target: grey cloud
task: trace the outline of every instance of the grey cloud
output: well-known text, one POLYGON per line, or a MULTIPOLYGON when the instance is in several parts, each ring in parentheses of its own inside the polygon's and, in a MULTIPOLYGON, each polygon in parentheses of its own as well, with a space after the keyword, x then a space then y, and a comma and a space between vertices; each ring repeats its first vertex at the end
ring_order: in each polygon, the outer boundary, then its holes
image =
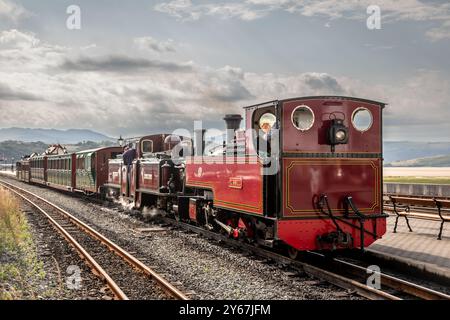
MULTIPOLYGON (((356 1, 352 0, 267 0, 225 1, 212 4, 207 4, 202 1, 190 0, 174 0, 154 5, 154 10, 168 15, 180 21, 196 21, 205 16, 217 16, 223 19, 235 18, 246 21, 263 18, 273 12, 282 11, 307 17, 312 17, 316 16, 328 19, 340 19, 363 20, 367 18, 366 10, 371 5, 380 5, 383 15, 383 22, 414 21, 424 22, 433 21, 448 21, 450 17, 450 4, 446 2, 417 0, 405 1, 385 1, 361 0, 356 1)), ((428 31, 426 36, 433 41, 449 38, 449 32, 444 22, 441 26, 428 31)))
POLYGON ((16 23, 21 20, 30 16, 31 16, 31 12, 30 12, 21 5, 9 0, 0 0, 0 16, 3 19, 9 20, 15 23, 16 23))
POLYGON ((44 99, 33 94, 26 92, 22 90, 15 90, 8 86, 0 83, 0 100, 15 101, 21 100, 26 101, 40 101, 44 100, 44 99))
POLYGON ((327 74, 319 73, 308 73, 303 75, 304 80, 306 84, 315 90, 325 90, 330 91, 333 93, 340 94, 345 91, 341 86, 336 79, 331 76, 327 74))
POLYGON ((66 60, 58 67, 65 71, 95 71, 118 72, 127 72, 152 70, 158 70, 170 72, 188 72, 193 70, 193 66, 188 63, 183 64, 181 63, 169 62, 158 60, 151 60, 139 58, 134 58, 123 56, 108 56, 104 57, 96 58, 85 57, 74 60, 66 60))
POLYGON ((133 39, 134 45, 141 49, 153 51, 160 53, 171 52, 176 52, 175 46, 173 40, 170 39, 166 41, 159 41, 151 37, 147 36, 148 37, 140 37, 133 39))
POLYGON ((236 81, 230 83, 221 89, 217 89, 211 92, 210 92, 209 96, 213 99, 218 100, 222 102, 235 102, 243 100, 253 99, 255 98, 249 91, 242 83, 236 81))

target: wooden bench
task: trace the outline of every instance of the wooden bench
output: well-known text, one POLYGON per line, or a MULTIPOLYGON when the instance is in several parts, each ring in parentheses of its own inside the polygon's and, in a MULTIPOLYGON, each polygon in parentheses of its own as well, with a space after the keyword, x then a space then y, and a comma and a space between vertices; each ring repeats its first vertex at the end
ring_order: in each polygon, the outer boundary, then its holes
POLYGON ((412 218, 435 221, 441 221, 439 234, 437 239, 441 241, 442 237, 443 227, 445 222, 450 222, 450 216, 443 214, 442 209, 450 209, 450 200, 439 199, 433 198, 417 198, 397 196, 392 196, 392 194, 389 198, 393 205, 393 210, 397 216, 396 218, 394 230, 393 232, 396 233, 397 229, 398 221, 400 217, 404 217, 410 232, 413 231, 409 223, 408 218, 412 218), (433 213, 411 212, 410 206, 431 207, 437 208, 437 213, 433 213), (399 209, 404 209, 404 211, 399 211, 399 209))

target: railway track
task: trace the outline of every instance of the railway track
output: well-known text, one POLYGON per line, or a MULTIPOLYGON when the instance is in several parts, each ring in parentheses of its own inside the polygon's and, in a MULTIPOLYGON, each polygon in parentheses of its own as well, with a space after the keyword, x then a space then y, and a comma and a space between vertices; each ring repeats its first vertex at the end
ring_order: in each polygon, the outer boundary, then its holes
POLYGON ((40 212, 54 227, 76 250, 90 267, 94 273, 104 280, 116 299, 121 300, 149 298, 154 299, 164 299, 163 295, 170 299, 188 300, 188 297, 162 277, 131 254, 92 228, 63 209, 33 193, 4 181, 0 179, 0 186, 7 189, 40 212))
POLYGON ((363 297, 372 300, 393 300, 414 299, 437 300, 450 300, 450 295, 430 289, 420 285, 389 275, 380 272, 379 275, 381 281, 381 285, 379 289, 367 285, 366 282, 369 275, 366 268, 356 264, 337 258, 331 258, 316 252, 307 252, 297 260, 292 259, 279 253, 249 244, 231 239, 223 235, 212 232, 202 228, 174 220, 167 217, 162 217, 161 220, 165 223, 199 234, 207 238, 222 242, 230 246, 252 254, 259 257, 274 261, 282 265, 291 267, 293 269, 333 284, 344 289, 350 290, 363 297))
MULTIPOLYGON (((160 217, 162 223, 171 225, 203 236, 207 238, 222 242, 231 247, 237 248, 243 251, 268 260, 274 261, 280 264, 322 280, 351 291, 365 298, 373 300, 391 300, 414 299, 437 300, 450 300, 450 295, 430 289, 418 284, 390 275, 380 272, 379 275, 381 287, 378 289, 367 285, 366 281, 369 275, 366 267, 360 266, 365 262, 353 263, 341 258, 331 258, 315 252, 308 252, 303 255, 297 260, 293 260, 279 253, 234 240, 227 237, 196 226, 177 221, 167 217, 160 217)), ((9 185, 9 189, 19 189, 29 194, 29 192, 4 182, 0 181, 0 185, 9 185)), ((44 202, 48 202, 38 196, 33 195, 44 202)), ((174 297, 178 299, 186 299, 186 297, 174 297)), ((74 217, 71 217, 76 221, 79 220, 74 217)))
MULTIPOLYGON (((379 277, 381 290, 391 295, 396 298, 407 299, 440 300, 450 300, 450 295, 417 284, 382 272, 380 271, 375 273, 379 277)), ((337 273, 351 278, 364 283, 370 274, 368 273, 369 267, 373 264, 366 263, 363 257, 357 260, 357 263, 350 262, 348 257, 333 258, 327 257, 321 253, 313 252, 307 252, 305 258, 304 256, 305 261, 314 261, 315 266, 321 266, 327 270, 332 270, 337 273), (366 266, 360 266, 361 263, 366 266)), ((351 260, 355 260, 353 256, 351 260)), ((375 272, 371 271, 372 275, 375 272)))

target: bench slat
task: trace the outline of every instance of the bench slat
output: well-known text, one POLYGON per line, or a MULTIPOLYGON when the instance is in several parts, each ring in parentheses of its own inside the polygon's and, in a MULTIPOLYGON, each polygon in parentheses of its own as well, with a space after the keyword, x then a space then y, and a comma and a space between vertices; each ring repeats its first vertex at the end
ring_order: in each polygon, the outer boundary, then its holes
POLYGON ((450 208, 450 201, 448 200, 440 200, 436 199, 436 201, 440 204, 442 208, 450 208))
MULTIPOLYGON (((442 221, 439 215, 435 215, 423 213, 410 213, 403 214, 408 217, 415 217, 420 218, 433 220, 442 221)), ((450 221, 450 217, 444 216, 443 215, 443 220, 446 221, 450 221)))
POLYGON ((393 196, 390 198, 396 202, 396 204, 412 205, 427 206, 435 206, 435 203, 433 199, 423 199, 415 198, 401 197, 397 197, 393 196))

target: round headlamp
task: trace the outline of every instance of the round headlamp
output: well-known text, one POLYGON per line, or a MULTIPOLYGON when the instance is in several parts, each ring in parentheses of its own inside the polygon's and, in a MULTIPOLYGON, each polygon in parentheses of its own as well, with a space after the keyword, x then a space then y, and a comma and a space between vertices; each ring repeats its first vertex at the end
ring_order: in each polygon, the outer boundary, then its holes
POLYGON ((337 141, 344 141, 346 137, 346 132, 343 130, 338 130, 337 132, 336 130, 335 137, 337 141))

